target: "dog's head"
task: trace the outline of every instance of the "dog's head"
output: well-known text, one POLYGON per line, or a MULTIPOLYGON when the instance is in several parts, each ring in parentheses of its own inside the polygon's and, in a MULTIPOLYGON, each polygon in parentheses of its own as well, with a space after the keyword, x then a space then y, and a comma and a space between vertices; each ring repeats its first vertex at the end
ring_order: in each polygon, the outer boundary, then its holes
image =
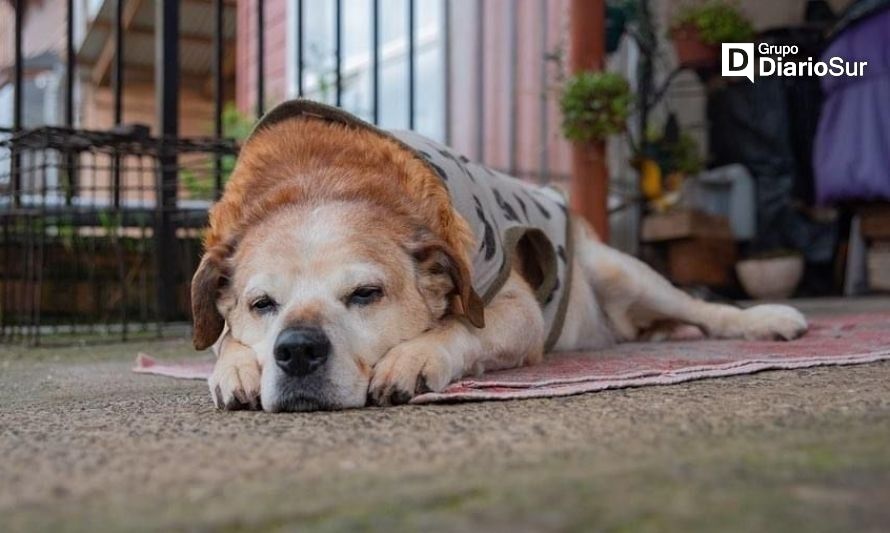
POLYGON ((392 347, 429 329, 446 314, 460 312, 466 298, 472 298, 468 268, 449 245, 420 224, 372 202, 355 200, 305 202, 297 205, 285 205, 247 227, 237 240, 208 249, 193 279, 192 299, 196 347, 204 348, 215 341, 227 322, 233 337, 254 350, 262 368, 261 398, 264 409, 274 411, 337 408, 365 405, 372 368, 392 347))

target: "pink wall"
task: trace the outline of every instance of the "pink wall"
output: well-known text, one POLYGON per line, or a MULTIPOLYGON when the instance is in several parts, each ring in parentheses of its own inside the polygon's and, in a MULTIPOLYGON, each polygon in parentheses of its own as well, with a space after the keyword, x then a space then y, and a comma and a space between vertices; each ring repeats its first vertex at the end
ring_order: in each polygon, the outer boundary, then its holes
MULTIPOLYGON (((65 41, 65 32, 58 29, 65 27, 66 6, 64 2, 58 1, 38 1, 33 0, 26 2, 27 7, 24 13, 24 29, 22 37, 23 45, 23 56, 28 57, 35 56, 48 51, 52 52, 63 53, 65 41)), ((12 68, 14 60, 14 9, 7 1, 0 1, 0 69, 12 68)))
POLYGON ((537 181, 542 173, 559 182, 570 174, 570 146, 560 135, 560 116, 557 103, 558 67, 551 62, 544 63, 545 56, 567 45, 568 0, 550 0, 544 3, 534 0, 485 0, 484 5, 484 42, 481 47, 477 41, 477 8, 475 2, 452 2, 452 26, 451 115, 452 145, 472 159, 479 159, 478 146, 479 121, 483 120, 483 161, 496 168, 509 170, 514 161, 516 174, 537 181), (477 116, 477 74, 480 48, 484 64, 483 117, 477 116), (511 48, 511 5, 516 9, 516 57, 515 74, 511 75, 513 52, 511 48), (511 132, 515 129, 515 148, 511 149, 511 132), (516 102, 515 115, 512 107, 511 90, 516 102), (542 80, 542 68, 547 70, 547 81, 542 80), (545 17, 547 25, 545 42, 544 21, 545 17), (515 76, 516 84, 512 86, 511 76, 515 76))
MULTIPOLYGON (((237 7, 236 103, 239 110, 252 116, 256 109, 257 49, 256 29, 257 25, 257 0, 238 0, 237 7)), ((286 76, 287 0, 274 0, 265 2, 264 23, 265 27, 264 36, 265 99, 267 108, 284 99, 286 94, 286 76)))

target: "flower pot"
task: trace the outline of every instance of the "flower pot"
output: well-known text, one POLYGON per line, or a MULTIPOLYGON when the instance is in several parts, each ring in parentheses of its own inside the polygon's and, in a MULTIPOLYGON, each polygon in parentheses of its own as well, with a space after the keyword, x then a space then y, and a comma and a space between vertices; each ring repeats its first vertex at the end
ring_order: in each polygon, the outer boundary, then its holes
POLYGON ((784 299, 791 296, 802 278, 804 265, 803 260, 800 256, 783 256, 773 258, 744 260, 736 263, 736 271, 743 288, 753 299, 784 299))
POLYGON ((720 51, 720 47, 716 45, 704 43, 701 39, 698 29, 693 26, 685 25, 677 28, 672 31, 672 38, 678 62, 681 67, 694 68, 714 67, 719 63, 720 51))

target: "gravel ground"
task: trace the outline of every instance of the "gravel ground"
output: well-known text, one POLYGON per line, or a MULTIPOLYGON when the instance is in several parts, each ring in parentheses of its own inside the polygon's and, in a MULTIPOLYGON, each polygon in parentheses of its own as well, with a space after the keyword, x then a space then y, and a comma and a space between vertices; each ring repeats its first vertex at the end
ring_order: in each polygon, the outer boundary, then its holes
MULTIPOLYGON (((3 530, 384 530, 571 530, 887 531, 890 515, 890 363, 777 372, 659 387, 611 391, 568 398, 277 415, 213 410, 205 384, 129 373, 136 349, 162 357, 181 358, 191 353, 186 342, 178 340, 58 349, 0 349, 0 513, 3 530)), ((808 308, 820 312, 884 307, 886 299, 853 303, 813 303, 808 308)))

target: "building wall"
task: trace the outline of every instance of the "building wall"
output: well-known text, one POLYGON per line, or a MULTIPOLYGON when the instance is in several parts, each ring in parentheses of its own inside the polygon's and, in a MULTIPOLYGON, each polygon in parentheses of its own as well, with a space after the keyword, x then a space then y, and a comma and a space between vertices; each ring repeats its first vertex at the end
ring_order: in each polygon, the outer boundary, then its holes
MULTIPOLYGON (((181 87, 179 98, 179 107, 180 134, 184 136, 207 136, 213 133, 213 103, 200 89, 181 87)), ((156 108, 154 87, 152 83, 127 84, 124 96, 124 124, 147 124, 154 133, 157 129, 156 108)), ((87 129, 105 130, 113 127, 113 93, 107 85, 99 87, 87 85, 82 94, 83 121, 82 126, 87 129)))
MULTIPOLYGON (((288 0, 266 1, 264 15, 265 29, 263 33, 264 45, 264 88, 266 108, 286 98, 286 56, 287 18, 288 0)), ((236 101, 238 109, 251 117, 256 110, 257 86, 257 4, 258 0, 237 0, 237 52, 236 101)))
POLYGON ((564 181, 570 173, 570 145, 560 134, 560 114, 558 108, 558 90, 562 68, 558 62, 544 60, 547 56, 567 54, 568 0, 537 1, 533 0, 493 0, 484 2, 482 23, 483 43, 478 42, 479 20, 475 2, 452 2, 452 54, 450 111, 451 143, 456 149, 474 159, 534 181, 564 181), (481 75, 483 90, 482 116, 478 110, 478 89, 481 75))
POLYGON ((4 82, 5 75, 3 73, 4 69, 12 65, 14 56, 14 15, 13 8, 6 2, 0 2, 0 83, 4 82))
MULTIPOLYGON (((204 137, 212 134, 213 122, 213 102, 199 90, 183 87, 180 92, 180 133, 186 137, 204 137)), ((134 84, 127 85, 124 97, 124 124, 147 124, 156 134, 157 128, 154 86, 150 83, 134 84)), ((155 194, 154 188, 155 172, 150 162, 133 157, 123 165, 122 183, 124 191, 121 198, 125 201, 153 201, 155 194)), ((113 95, 109 87, 86 86, 82 96, 83 122, 82 126, 86 129, 104 130, 113 126, 113 95)), ((94 198, 108 200, 110 196, 111 175, 108 171, 107 162, 100 162, 99 167, 90 177, 90 187, 97 189, 94 198)), ((190 166, 194 168, 193 174, 200 179, 210 179, 207 173, 210 163, 208 155, 181 155, 180 166, 190 166)), ((189 189, 181 185, 179 192, 181 199, 190 197, 189 189)))
MULTIPOLYGON (((564 66, 544 57, 567 57, 570 0, 449 0, 451 17, 451 42, 447 103, 419 97, 416 106, 445 106, 448 111, 445 140, 466 156, 533 181, 566 182, 571 172, 571 145, 561 137, 558 93, 564 66), (483 80, 480 105, 479 77, 483 80), (481 21, 477 9, 485 9, 481 21), (480 24, 484 41, 479 42, 480 24)), ((693 73, 684 71, 672 83, 663 102, 652 114, 652 123, 663 121, 668 111, 675 111, 683 127, 697 139, 703 153, 707 153, 705 89, 693 73)), ((255 99, 255 0, 240 0, 238 40, 238 104, 242 111, 252 112, 255 99)), ((743 0, 738 3, 759 30, 800 23, 807 0, 743 0)), ((276 103, 286 94, 286 71, 277 66, 286 60, 275 45, 295 29, 271 23, 275 17, 267 13, 266 56, 268 104, 276 103)), ((622 137, 609 141, 609 171, 615 190, 636 197, 638 175, 630 165, 631 149, 622 137)), ((656 87, 677 64, 666 31, 677 8, 689 0, 660 0, 651 3, 660 27, 661 54, 657 62, 656 87)), ((634 84, 639 52, 626 36, 619 50, 609 58, 609 68, 624 73, 634 84)), ((621 228, 612 235, 622 248, 632 251, 637 242, 636 215, 633 208, 612 218, 621 228)), ((837 11, 844 9, 851 0, 828 0, 837 11)), ((267 10, 275 9, 279 2, 268 2, 267 10)))
MULTIPOLYGON (((543 60, 544 56, 565 47, 568 0, 485 0, 484 5, 484 44, 475 42, 478 31, 477 2, 450 1, 452 12, 452 59, 449 127, 452 133, 450 142, 458 150, 499 169, 510 170, 537 181, 542 174, 548 177, 566 177, 570 171, 568 145, 559 135, 559 115, 556 103, 557 67, 543 60), (484 61, 484 104, 482 117, 476 112, 479 60, 484 61), (515 57, 511 32, 514 19, 517 24, 515 57), (542 8, 548 23, 545 31, 541 24, 542 8), (481 124, 484 150, 479 151, 481 124), (486 52, 479 55, 480 45, 486 52)), ((289 33, 297 30, 288 26, 287 1, 266 2, 264 42, 265 46, 265 87, 267 108, 288 97, 287 41, 289 33)), ((240 111, 252 116, 256 105, 256 0, 239 0, 238 7, 236 102, 240 111)), ((445 102, 419 96, 416 105, 420 112, 426 106, 445 107, 445 102)), ((384 12, 381 16, 396 16, 384 12)))
MULTIPOLYGON (((66 33, 59 28, 65 28, 66 14, 65 3, 61 0, 32 0, 26 2, 27 8, 24 15, 24 22, 25 26, 22 38, 24 55, 28 57, 49 51, 63 53, 66 33)), ((0 2, 0 38, 3 42, 0 46, 0 66, 4 67, 13 65, 14 49, 14 10, 8 2, 0 2)))
MULTIPOLYGON (((23 40, 25 58, 54 50, 59 56, 59 61, 64 62, 64 29, 67 22, 64 0, 36 0, 28 2, 23 40)), ((105 130, 113 127, 113 97, 108 82, 97 87, 92 80, 92 65, 79 63, 77 72, 79 81, 75 93, 77 100, 76 115, 77 126, 87 129, 105 130)), ((179 98, 181 135, 190 137, 210 136, 213 131, 213 102, 207 89, 208 84, 198 84, 183 82, 180 88, 179 98)), ((139 76, 125 76, 123 103, 124 124, 147 124, 153 133, 157 133, 155 92, 151 77, 139 76)), ((57 100, 55 113, 50 111, 44 100, 36 99, 38 92, 33 83, 25 80, 25 126, 56 125, 61 124, 61 96, 57 100)), ((145 167, 142 171, 133 170, 139 163, 132 159, 131 169, 123 172, 124 201, 150 200, 154 198, 154 173, 149 163, 142 162, 145 167)), ((107 162, 95 162, 97 168, 88 170, 83 183, 85 195, 101 200, 109 200, 111 179, 107 162)), ((0 66, 4 61, 11 66, 13 59, 14 12, 8 2, 0 1, 0 66)), ((58 85, 56 92, 61 95, 65 66, 60 62, 54 69, 43 76, 52 77, 58 85)), ((208 164, 205 156, 203 161, 195 161, 199 166, 208 164)), ((183 189, 179 196, 188 197, 188 191, 183 189)), ((26 76, 30 79, 34 73, 26 72, 26 76)), ((0 118, 6 114, 0 110, 0 118)))

